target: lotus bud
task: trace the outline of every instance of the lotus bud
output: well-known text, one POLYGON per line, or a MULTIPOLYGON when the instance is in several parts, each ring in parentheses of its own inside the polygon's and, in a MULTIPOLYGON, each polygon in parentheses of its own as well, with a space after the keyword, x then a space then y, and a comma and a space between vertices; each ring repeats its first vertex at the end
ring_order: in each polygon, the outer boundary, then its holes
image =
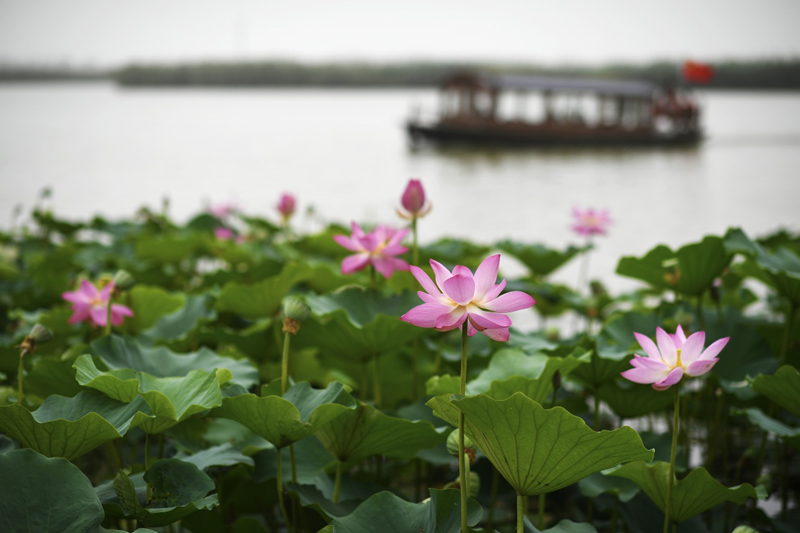
POLYGON ((280 198, 279 203, 275 206, 284 221, 288 221, 289 218, 294 214, 296 207, 296 200, 294 196, 285 192, 280 198))
POLYGON ((426 198, 424 188, 419 180, 413 179, 409 181, 401 199, 401 204, 407 213, 404 214, 399 212, 402 217, 411 219, 420 218, 426 215, 430 209, 430 205, 426 205, 426 198))
POLYGON ((475 472, 469 471, 468 480, 468 490, 469 496, 473 498, 477 498, 480 488, 480 476, 475 472))
POLYGON ((115 288, 121 290, 127 290, 131 289, 135 285, 135 281, 132 275, 127 271, 123 269, 119 269, 114 276, 113 281, 115 288))
POLYGON ((560 330, 556 327, 552 326, 545 329, 545 337, 548 341, 553 342, 557 342, 560 338, 560 330))
POLYGON ((309 307, 299 298, 292 296, 284 298, 282 306, 284 315, 283 326, 283 331, 294 335, 299 331, 300 323, 307 318, 310 313, 309 307))
MULTIPOLYGON (((456 457, 458 456, 459 447, 459 443, 458 430, 453 430, 448 437, 446 445, 447 447, 448 453, 456 457)), ((470 448, 474 448, 474 445, 469 437, 465 435, 464 438, 464 445, 465 449, 470 448)))

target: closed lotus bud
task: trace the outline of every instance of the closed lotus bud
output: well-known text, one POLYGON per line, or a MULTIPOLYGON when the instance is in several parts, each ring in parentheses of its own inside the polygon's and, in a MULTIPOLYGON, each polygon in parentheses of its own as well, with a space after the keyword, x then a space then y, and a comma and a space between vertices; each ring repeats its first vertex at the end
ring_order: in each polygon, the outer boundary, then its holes
POLYGON ((30 336, 35 342, 37 344, 42 344, 48 342, 52 337, 52 333, 42 325, 37 323, 33 327, 31 331, 30 336))
POLYGON ((475 472, 469 471, 468 484, 468 490, 469 496, 473 498, 477 498, 480 488, 480 476, 475 472))
POLYGON ((276 207, 276 208, 281 215, 284 220, 288 220, 294 213, 296 208, 296 200, 294 196, 285 192, 280 198, 279 202, 276 207))
POLYGON ((290 296, 283 299, 283 312, 286 317, 302 322, 304 320, 310 315, 310 308, 299 298, 292 296, 290 296))
POLYGON ((419 180, 411 179, 409 182, 401 198, 401 203, 405 210, 414 215, 418 214, 423 208, 425 204, 425 194, 423 186, 419 180))
MULTIPOLYGON (((458 430, 456 429, 451 432, 447 439, 447 443, 446 444, 448 452, 452 455, 456 457, 458 456, 459 447, 459 443, 458 430)), ((474 446, 471 440, 468 436, 464 435, 464 444, 465 448, 473 448, 474 446)))
POLYGON ((113 282, 116 289, 123 290, 127 290, 131 289, 135 285, 135 281, 132 275, 126 270, 120 269, 116 273, 113 279, 113 282))

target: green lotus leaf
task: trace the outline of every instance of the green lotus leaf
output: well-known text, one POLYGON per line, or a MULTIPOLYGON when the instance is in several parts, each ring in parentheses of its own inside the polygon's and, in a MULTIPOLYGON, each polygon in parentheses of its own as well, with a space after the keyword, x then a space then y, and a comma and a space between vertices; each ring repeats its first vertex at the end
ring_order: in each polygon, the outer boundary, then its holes
POLYGON ((525 533, 597 533, 597 529, 593 525, 586 523, 576 523, 566 519, 562 520, 554 527, 541 531, 534 526, 526 516, 524 519, 524 529, 525 533))
POLYGON ((424 421, 411 421, 386 415, 370 405, 360 404, 356 409, 348 411, 334 422, 321 429, 316 436, 334 457, 343 463, 354 464, 372 455, 382 454, 388 457, 407 459, 414 457, 419 450, 432 447, 444 441, 447 436, 435 429, 433 425, 424 421))
POLYGON ((800 372, 792 366, 788 365, 784 365, 777 370, 773 375, 760 375, 753 379, 751 385, 753 389, 789 411, 797 416, 800 416, 800 372))
POLYGON ((114 399, 124 402, 131 402, 138 396, 142 396, 150 407, 155 418, 143 422, 141 426, 144 431, 150 434, 160 433, 195 414, 222 405, 222 397, 220 386, 220 372, 231 376, 227 370, 220 370, 210 373, 203 370, 193 370, 184 377, 169 377, 159 378, 146 373, 126 369, 107 371, 99 371, 90 355, 84 354, 77 359, 74 365, 77 371, 76 378, 81 385, 95 389, 114 399))
POLYGON ((554 491, 572 484, 594 472, 609 468, 623 462, 653 459, 653 451, 645 448, 638 434, 628 426, 616 430, 596 432, 590 429, 582 419, 559 407, 547 409, 518 392, 506 400, 498 401, 483 395, 452 400, 444 395, 433 398, 428 403, 436 415, 457 426, 459 411, 464 413, 466 433, 518 493, 530 496, 554 491))
POLYGON ((91 343, 91 352, 103 362, 110 371, 116 371, 128 369, 161 378, 172 377, 181 377, 193 370, 199 369, 211 373, 218 369, 227 369, 232 376, 231 381, 248 389, 259 381, 258 371, 248 359, 239 360, 228 357, 223 357, 206 348, 191 353, 181 354, 175 353, 165 347, 147 347, 128 337, 108 336, 91 343))
POLYGON ((75 371, 72 366, 75 359, 57 359, 49 358, 39 358, 35 360, 31 371, 24 376, 24 394, 34 394, 44 398, 52 394, 71 397, 84 390, 75 380, 75 371))
MULTIPOLYGON (((422 531, 426 533, 451 533, 458 530, 460 523, 460 492, 454 489, 440 490, 430 489, 431 498, 421 503, 408 502, 389 492, 381 492, 364 501, 352 514, 341 518, 336 518, 319 533, 362 533, 378 531, 382 533, 405 533, 422 531)), ((475 526, 479 522, 482 515, 482 508, 476 501, 469 498, 467 506, 469 527, 475 526)))
POLYGON ((50 395, 34 413, 17 404, 0 407, 0 430, 18 440, 21 444, 49 457, 62 457, 69 460, 75 459, 106 442, 122 437, 129 429, 140 425, 147 420, 153 418, 151 410, 143 398, 139 397, 130 403, 116 401, 98 392, 84 391, 71 398, 55 395, 50 395))
POLYGON ((586 249, 582 247, 569 246, 565 251, 561 251, 550 248, 540 244, 535 244, 531 245, 507 240, 496 243, 497 248, 512 255, 524 264, 528 269, 531 275, 544 277, 547 276, 568 262, 574 257, 586 249))
POLYGON ((744 253, 752 258, 746 265, 746 272, 774 287, 778 292, 789 299, 795 307, 800 305, 800 257, 788 248, 783 247, 774 252, 768 251, 756 242, 752 241, 739 228, 729 230, 725 238, 725 244, 729 251, 744 253))
POLYGON ((136 256, 141 259, 165 263, 178 263, 188 258, 205 252, 207 238, 203 235, 198 233, 186 233, 182 234, 160 235, 141 235, 136 238, 136 256))
POLYGON ((773 433, 780 437, 794 447, 800 450, 800 428, 793 428, 767 415, 757 408, 749 408, 740 410, 732 410, 733 414, 741 414, 747 416, 750 423, 759 427, 764 431, 773 433))
POLYGON ((305 264, 287 264, 280 274, 251 285, 234 282, 229 282, 223 287, 217 300, 216 310, 235 313, 249 319, 272 317, 279 309, 282 301, 292 287, 299 282, 308 279, 312 272, 312 268, 305 264))
MULTIPOLYGON (((210 413, 212 416, 232 419, 245 426, 278 448, 282 448, 302 439, 319 430, 355 407, 355 402, 345 390, 341 383, 333 382, 325 389, 315 390, 305 381, 291 386, 283 397, 272 395, 259 397, 253 394, 246 394, 224 399, 221 406, 210 413)), ((268 386, 265 390, 270 393, 268 386)))
MULTIPOLYGON (((590 356, 588 351, 580 349, 565 357, 549 357, 543 353, 528 355, 520 349, 503 349, 494 354, 488 366, 473 380, 467 383, 466 390, 469 395, 485 393, 495 399, 504 399, 519 391, 542 404, 553 390, 553 377, 557 371, 563 378, 580 365, 588 361, 590 356)), ((428 395, 457 394, 460 389, 460 377, 445 375, 432 377, 426 384, 426 391, 428 395)))
POLYGON ((412 293, 387 297, 376 291, 364 289, 360 287, 350 287, 334 293, 320 296, 310 295, 306 297, 306 301, 318 320, 307 320, 297 338, 298 347, 315 346, 327 353, 349 360, 363 361, 374 355, 396 350, 416 338, 426 334, 426 330, 399 320, 400 316, 412 308, 423 303, 412 293))
POLYGON ((119 471, 112 483, 117 500, 104 502, 104 508, 109 516, 135 518, 140 524, 150 527, 165 526, 173 523, 200 509, 211 509, 219 504, 217 495, 205 496, 216 487, 213 480, 206 474, 192 464, 174 458, 155 461, 143 475, 143 480, 138 484, 124 471, 119 471), (152 487, 151 499, 145 503, 145 483, 152 487))
POLYGON ((185 305, 174 312, 161 316, 153 326, 142 332, 141 336, 151 342, 162 340, 169 340, 182 338, 196 327, 202 321, 210 321, 216 317, 216 312, 208 306, 212 299, 209 295, 186 296, 185 305))
POLYGON ((136 285, 130 290, 128 299, 119 300, 119 302, 128 305, 134 313, 133 317, 129 317, 124 324, 125 329, 132 332, 139 332, 152 327, 162 317, 178 311, 184 304, 184 296, 180 294, 172 294, 160 287, 143 285, 136 285))
POLYGON ((200 469, 204 470, 212 466, 232 466, 238 464, 244 464, 253 467, 255 464, 254 459, 243 454, 240 449, 235 446, 231 443, 225 443, 210 447, 190 455, 183 453, 176 454, 173 458, 178 459, 196 466, 200 469))
POLYGON ((650 251, 641 259, 627 256, 620 259, 616 272, 621 275, 645 281, 654 287, 669 290, 675 290, 685 295, 698 296, 709 289, 714 279, 720 276, 734 255, 727 251, 722 238, 715 236, 707 236, 701 242, 686 245, 675 251, 663 245, 658 246, 650 251), (675 272, 671 272, 664 262, 676 261, 675 272))
MULTIPOLYGON (((673 502, 670 520, 679 523, 685 521, 721 503, 730 501, 742 506, 748 498, 765 499, 767 495, 765 488, 761 485, 754 487, 747 483, 730 488, 724 486, 714 479, 703 467, 692 470, 685 478, 674 481, 673 488, 673 502)), ((666 496, 668 489, 669 463, 659 462, 648 464, 643 461, 636 461, 631 463, 619 466, 606 472, 607 475, 616 476, 631 480, 638 485, 663 512, 666 507, 666 496)))
POLYGON ((604 475, 600 472, 596 472, 582 479, 578 483, 579 489, 582 495, 588 498, 595 498, 603 494, 609 494, 619 499, 620 502, 626 503, 635 497, 640 491, 637 485, 628 480, 620 478, 604 475))
POLYGON ((616 380, 603 383, 596 391, 597 397, 608 404, 615 413, 622 418, 634 418, 661 411, 673 404, 674 399, 672 395, 656 390, 651 387, 616 380))
POLYGON ((456 264, 466 266, 474 272, 477 267, 488 255, 492 249, 490 246, 477 244, 467 240, 451 238, 440 239, 430 244, 426 245, 420 249, 420 265, 429 265, 428 259, 432 258, 450 268, 454 267, 456 264))
POLYGON ((89 480, 79 469, 64 458, 47 458, 30 449, 21 449, 0 454, 0 521, 5 532, 12 533, 84 533, 97 530, 104 518, 103 508, 89 480))

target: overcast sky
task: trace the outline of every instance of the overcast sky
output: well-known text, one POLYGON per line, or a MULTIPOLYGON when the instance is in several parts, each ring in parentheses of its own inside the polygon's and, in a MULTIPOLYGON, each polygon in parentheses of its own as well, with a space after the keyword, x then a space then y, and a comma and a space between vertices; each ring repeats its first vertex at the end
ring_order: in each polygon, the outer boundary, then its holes
POLYGON ((611 61, 641 62, 656 59, 708 59, 769 57, 800 57, 800 0, 549 0, 404 0, 400 2, 365 0, 0 0, 0 60, 19 62, 68 62, 74 65, 116 65, 133 61, 164 61, 215 59, 261 59, 278 58, 311 61, 341 60, 493 60, 532 63, 593 63, 611 61))

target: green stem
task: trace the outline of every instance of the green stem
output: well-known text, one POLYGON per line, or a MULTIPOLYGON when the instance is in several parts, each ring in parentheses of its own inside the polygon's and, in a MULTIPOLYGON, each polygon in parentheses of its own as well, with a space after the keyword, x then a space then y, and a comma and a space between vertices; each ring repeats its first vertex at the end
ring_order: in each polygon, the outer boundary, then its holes
POLYGON ((158 454, 158 458, 159 460, 163 459, 164 450, 165 442, 165 437, 163 432, 159 436, 158 454))
POLYGON ((412 398, 415 402, 418 397, 418 379, 419 381, 418 372, 419 348, 419 339, 415 338, 412 345, 412 353, 411 386, 411 392, 412 398))
POLYGON ((277 448, 277 477, 276 481, 278 494, 279 506, 287 531, 291 530, 291 527, 287 511, 285 506, 283 490, 282 460, 282 450, 277 448))
POLYGON ((797 308, 794 303, 790 303, 790 308, 786 322, 786 326, 784 332, 784 336, 780 356, 780 363, 785 364, 788 351, 791 340, 791 336, 792 328, 797 308))
POLYGON ((524 533, 524 498, 522 494, 518 492, 517 497, 517 526, 516 533, 524 533))
POLYGON ((611 528, 610 533, 617 533, 618 521, 619 499, 615 497, 613 503, 611 521, 611 528))
POLYGON ((492 466, 492 481, 490 495, 487 524, 487 531, 494 532, 494 513, 497 501, 499 485, 499 471, 492 466))
MULTIPOLYGON (((150 461, 150 434, 145 432, 145 462, 144 467, 146 472, 149 467, 150 461)), ((149 483, 147 483, 146 488, 146 502, 150 503, 149 502, 151 497, 151 487, 149 483)))
POLYGON ((282 352, 282 372, 281 377, 282 395, 286 393, 288 381, 288 366, 290 343, 290 335, 288 331, 284 335, 283 347, 282 352))
POLYGON ((417 266, 419 265, 418 242, 417 221, 417 217, 413 217, 411 225, 412 229, 413 240, 412 251, 413 264, 417 266))
POLYGON ((600 402, 595 389, 595 391, 593 395, 594 401, 593 424, 593 428, 595 431, 599 431, 600 419, 600 402))
POLYGON ((290 458, 291 474, 291 479, 293 484, 297 484, 297 471, 295 455, 293 444, 290 444, 289 447, 290 458))
POLYGON ((545 493, 539 494, 538 511, 538 527, 541 531, 544 529, 545 519, 545 493))
POLYGON ((106 315, 107 319, 105 329, 105 335, 110 337, 111 333, 111 318, 112 300, 112 296, 110 292, 107 306, 106 315))
POLYGON ((26 350, 23 349, 20 355, 18 371, 18 402, 21 406, 23 403, 23 388, 24 366, 24 355, 26 354, 26 350))
POLYGON ((339 501, 343 469, 343 463, 338 460, 337 465, 334 489, 332 502, 336 505, 339 501))
POLYGON ((374 265, 370 264, 370 288, 375 289, 377 288, 377 284, 376 271, 374 265))
POLYGON ((672 509, 672 498, 673 492, 676 452, 679 429, 679 416, 680 406, 679 383, 675 385, 674 400, 674 412, 673 431, 670 461, 665 517, 663 533, 669 533, 670 518, 672 509))
MULTIPOLYGON (((459 471, 461 506, 461 533, 468 533, 467 516, 467 498, 468 490, 466 476, 465 447, 464 430, 464 416, 463 412, 459 412, 459 471)), ((460 377, 460 395, 465 395, 466 389, 467 367, 468 322, 466 320, 462 326, 461 376, 460 377)))
POLYGON ((382 399, 380 383, 379 362, 379 354, 374 352, 373 357, 373 395, 377 409, 382 409, 382 399))

